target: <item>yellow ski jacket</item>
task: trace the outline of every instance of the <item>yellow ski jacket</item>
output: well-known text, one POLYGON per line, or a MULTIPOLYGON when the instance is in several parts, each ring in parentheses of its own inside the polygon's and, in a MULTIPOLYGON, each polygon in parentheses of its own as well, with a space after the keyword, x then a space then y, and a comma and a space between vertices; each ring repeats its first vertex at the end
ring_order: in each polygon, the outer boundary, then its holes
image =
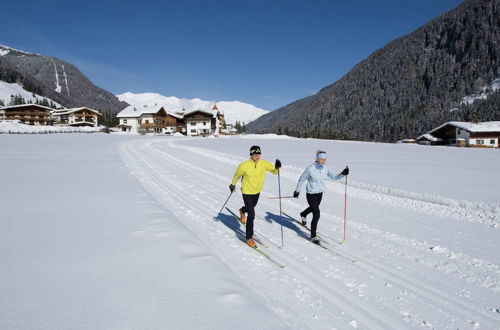
POLYGON ((247 160, 247 161, 240 163, 233 177, 232 181, 232 185, 236 186, 236 184, 240 177, 242 177, 242 187, 241 189, 243 194, 257 194, 261 192, 264 182, 266 174, 265 172, 268 171, 275 175, 278 174, 278 171, 273 164, 266 160, 261 159, 255 163, 252 159, 247 160))

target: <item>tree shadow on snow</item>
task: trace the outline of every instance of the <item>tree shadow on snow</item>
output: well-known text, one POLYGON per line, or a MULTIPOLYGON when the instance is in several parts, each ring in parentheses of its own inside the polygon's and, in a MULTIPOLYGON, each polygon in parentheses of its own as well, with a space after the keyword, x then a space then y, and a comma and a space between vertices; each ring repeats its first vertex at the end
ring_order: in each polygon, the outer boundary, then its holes
POLYGON ((245 243, 246 243, 246 234, 244 230, 242 230, 239 222, 233 215, 229 215, 222 213, 221 213, 215 218, 219 221, 234 232, 236 237, 241 241, 245 243))
POLYGON ((309 239, 309 235, 305 233, 304 232, 300 227, 300 226, 296 224, 286 216, 285 215, 281 216, 279 214, 275 214, 270 212, 266 212, 265 220, 269 222, 275 222, 293 231, 300 237, 307 239, 309 239))

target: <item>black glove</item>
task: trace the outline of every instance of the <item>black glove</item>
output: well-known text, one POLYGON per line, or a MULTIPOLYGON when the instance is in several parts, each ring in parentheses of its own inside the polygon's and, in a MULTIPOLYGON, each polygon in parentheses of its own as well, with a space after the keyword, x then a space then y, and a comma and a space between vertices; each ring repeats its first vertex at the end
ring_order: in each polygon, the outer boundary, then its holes
POLYGON ((346 168, 340 173, 345 176, 349 174, 349 169, 346 165, 346 168))
POLYGON ((275 168, 277 169, 281 168, 281 161, 278 159, 276 159, 275 164, 275 168))
POLYGON ((229 187, 230 190, 232 194, 233 191, 234 193, 235 187, 235 186, 231 184, 229 187))
POLYGON ((294 198, 298 198, 300 193, 296 191, 294 191, 293 196, 294 198))

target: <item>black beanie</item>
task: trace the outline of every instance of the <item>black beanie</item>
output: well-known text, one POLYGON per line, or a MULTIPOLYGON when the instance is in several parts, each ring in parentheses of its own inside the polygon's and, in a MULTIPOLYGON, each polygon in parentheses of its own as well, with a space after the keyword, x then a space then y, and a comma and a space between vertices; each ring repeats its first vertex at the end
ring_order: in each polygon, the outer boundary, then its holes
POLYGON ((261 154, 261 150, 259 146, 254 145, 254 147, 253 145, 250 149, 250 155, 257 154, 261 154))

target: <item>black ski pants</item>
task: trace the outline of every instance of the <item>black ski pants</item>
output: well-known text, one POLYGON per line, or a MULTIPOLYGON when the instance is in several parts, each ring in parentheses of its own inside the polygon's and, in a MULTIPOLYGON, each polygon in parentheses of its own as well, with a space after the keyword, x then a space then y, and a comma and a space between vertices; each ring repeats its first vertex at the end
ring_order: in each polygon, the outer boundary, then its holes
POLYGON ((306 197, 309 207, 307 208, 302 212, 299 214, 303 217, 305 217, 312 212, 313 214, 313 218, 311 224, 311 238, 316 236, 317 225, 320 218, 320 211, 319 206, 321 202, 323 194, 323 193, 310 194, 308 193, 307 192, 306 197))
POLYGON ((255 211, 254 209, 258 202, 259 197, 261 193, 257 194, 243 194, 243 200, 245 205, 244 205, 242 209, 244 213, 247 213, 246 222, 246 239, 249 239, 253 237, 253 224, 255 216, 255 211))

